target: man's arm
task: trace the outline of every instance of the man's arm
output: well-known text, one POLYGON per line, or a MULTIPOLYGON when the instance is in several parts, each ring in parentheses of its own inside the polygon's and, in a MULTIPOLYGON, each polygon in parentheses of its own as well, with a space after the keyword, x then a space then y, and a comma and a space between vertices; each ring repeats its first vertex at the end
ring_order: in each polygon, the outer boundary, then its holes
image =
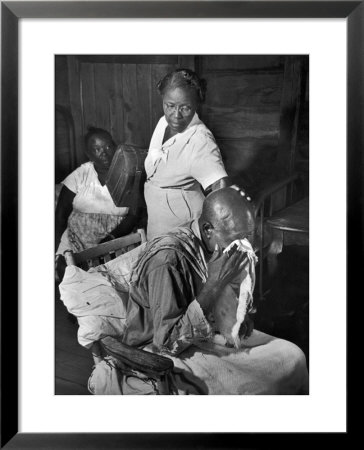
MULTIPOLYGON (((196 301, 195 283, 192 274, 191 269, 185 261, 181 260, 179 265, 169 264, 164 264, 159 266, 148 274, 147 284, 149 303, 152 311, 153 319, 153 343, 158 351, 174 354, 178 353, 188 346, 193 338, 196 334, 206 334, 210 332, 209 326, 199 305, 196 301)), ((158 257, 162 258, 164 252, 161 252, 158 257)))
POLYGON ((215 302, 225 286, 235 278, 242 271, 247 256, 239 251, 234 252, 229 257, 217 249, 208 264, 209 274, 207 281, 199 292, 197 292, 197 284, 193 277, 193 270, 183 258, 172 264, 168 257, 168 251, 159 252, 158 257, 161 263, 164 258, 165 264, 161 264, 148 274, 147 286, 149 302, 153 316, 153 343, 157 350, 175 354, 179 353, 190 344, 194 337, 199 336, 207 337, 212 331, 206 318, 212 309, 215 302))
POLYGON ((236 277, 240 275, 248 263, 248 259, 246 254, 236 249, 229 255, 223 253, 221 249, 217 247, 208 264, 208 278, 201 291, 198 295, 196 299, 207 317, 213 308, 214 304, 226 285, 233 281, 236 277))

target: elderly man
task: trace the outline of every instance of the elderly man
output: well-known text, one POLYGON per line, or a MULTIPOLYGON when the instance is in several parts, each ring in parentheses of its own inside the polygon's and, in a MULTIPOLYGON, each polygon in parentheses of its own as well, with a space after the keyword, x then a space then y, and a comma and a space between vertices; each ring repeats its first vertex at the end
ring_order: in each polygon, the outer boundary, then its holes
POLYGON ((135 269, 127 305, 127 322, 123 342, 132 345, 142 345, 152 341, 156 350, 174 353, 179 353, 194 336, 206 336, 210 331, 209 324, 206 318, 210 316, 216 301, 227 284, 234 280, 242 271, 242 265, 247 259, 245 254, 236 248, 228 254, 222 252, 234 241, 252 237, 255 229, 254 216, 251 204, 234 189, 224 188, 210 194, 204 202, 202 214, 199 220, 191 222, 151 241, 141 256, 135 269))
MULTIPOLYGON (((89 341, 90 345, 105 335, 111 335, 132 346, 147 347, 153 351, 170 355, 175 363, 175 381, 177 386, 183 386, 188 378, 190 393, 227 394, 290 394, 307 392, 307 372, 305 358, 301 350, 293 344, 256 331, 249 337, 252 331, 248 308, 236 334, 243 341, 245 349, 241 350, 215 345, 212 339, 218 318, 218 327, 228 338, 224 324, 233 324, 237 314, 237 305, 230 301, 239 289, 229 290, 231 286, 239 287, 242 294, 244 280, 255 273, 251 270, 255 260, 248 253, 254 254, 248 240, 252 240, 255 230, 254 214, 251 203, 231 188, 224 188, 213 192, 205 199, 201 217, 164 235, 155 238, 136 251, 135 258, 129 260, 129 270, 119 269, 123 263, 123 257, 111 261, 102 267, 114 281, 109 289, 114 289, 121 273, 130 273, 127 292, 119 292, 123 302, 115 301, 115 295, 111 292, 108 303, 106 289, 97 301, 94 293, 100 286, 99 281, 94 282, 94 291, 81 285, 76 275, 80 269, 75 268, 68 273, 60 287, 62 298, 70 312, 79 317, 80 329, 84 328, 83 321, 95 305, 97 311, 92 319, 93 331, 84 333, 83 345, 89 341), (89 299, 78 300, 76 292, 91 292, 89 299), (242 251, 242 246, 230 247, 234 241, 245 244, 242 251), (103 305, 111 304, 111 309, 99 307, 102 299, 103 305), (221 298, 226 303, 221 306, 221 298)), ((82 277, 103 277, 102 273, 83 273, 82 277)), ((252 290, 255 283, 246 285, 252 290)))

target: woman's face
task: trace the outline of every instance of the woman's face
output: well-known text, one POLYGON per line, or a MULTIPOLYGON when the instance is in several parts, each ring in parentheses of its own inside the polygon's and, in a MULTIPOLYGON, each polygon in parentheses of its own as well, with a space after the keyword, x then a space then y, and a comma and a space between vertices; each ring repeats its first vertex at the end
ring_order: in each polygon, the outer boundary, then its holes
POLYGON ((90 159, 94 163, 95 167, 101 170, 105 170, 109 169, 112 160, 115 152, 115 145, 111 138, 105 135, 95 135, 90 138, 88 144, 87 152, 90 159))
POLYGON ((177 133, 183 132, 187 127, 191 121, 197 109, 197 101, 195 92, 192 90, 180 88, 173 88, 166 90, 163 96, 163 107, 166 120, 171 130, 177 133))

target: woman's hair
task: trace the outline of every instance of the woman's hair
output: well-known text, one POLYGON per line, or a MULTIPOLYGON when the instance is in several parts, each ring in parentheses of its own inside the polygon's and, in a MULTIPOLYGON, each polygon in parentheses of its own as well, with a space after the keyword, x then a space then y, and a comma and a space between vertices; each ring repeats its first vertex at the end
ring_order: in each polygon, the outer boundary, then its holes
POLYGON ((105 137, 109 138, 114 142, 111 135, 107 130, 100 128, 99 128, 92 126, 88 126, 87 128, 87 132, 84 137, 85 147, 87 152, 89 142, 92 137, 97 136, 105 137))
POLYGON ((199 78, 195 72, 189 69, 178 69, 174 71, 169 73, 162 79, 157 83, 157 88, 160 94, 163 96, 167 89, 184 88, 190 89, 195 91, 198 102, 202 102, 205 100, 206 88, 206 80, 199 78))

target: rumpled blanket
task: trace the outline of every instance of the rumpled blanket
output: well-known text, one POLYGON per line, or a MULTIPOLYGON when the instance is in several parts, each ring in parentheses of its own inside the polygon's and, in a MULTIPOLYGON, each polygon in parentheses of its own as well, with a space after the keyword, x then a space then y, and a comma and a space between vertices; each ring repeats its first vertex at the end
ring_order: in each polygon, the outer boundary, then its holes
POLYGON ((294 344, 285 340, 273 337, 255 329, 251 336, 244 341, 244 345, 239 349, 229 348, 208 342, 201 342, 190 347, 176 358, 172 357, 175 367, 173 371, 173 381, 180 395, 208 395, 289 395, 308 394, 309 382, 305 356, 301 349, 294 344))
MULTIPOLYGON (((244 343, 244 347, 237 349, 229 348, 209 342, 195 343, 177 357, 171 357, 174 363, 174 368, 169 379, 173 394, 184 395, 307 395, 309 391, 309 383, 305 357, 302 351, 294 344, 282 339, 275 338, 259 331, 254 330, 252 334, 244 343)), ((92 394, 99 395, 155 395, 157 391, 156 383, 146 377, 120 373, 115 367, 112 361, 105 360, 95 366, 89 380, 89 389, 92 394)))
MULTIPOLYGON (((295 345, 282 339, 275 338, 255 329, 250 337, 241 341, 241 349, 231 348, 208 341, 197 341, 176 357, 171 357, 175 365, 172 378, 175 389, 179 394, 192 395, 211 394, 215 395, 304 394, 308 394, 308 375, 304 353, 295 345)), ((95 269, 85 272, 73 266, 67 267, 64 279, 60 286, 61 297, 69 311, 77 316, 80 325, 78 335, 79 343, 89 348, 94 341, 108 335, 118 337, 123 334, 125 321, 125 310, 124 303, 134 269, 142 263, 139 254, 143 251, 143 247, 138 247, 132 251, 95 269)), ((93 391, 97 393, 118 393, 118 388, 109 388, 102 373, 106 373, 113 383, 120 379, 120 391, 124 394, 151 394, 151 385, 131 376, 119 378, 109 372, 105 364, 95 371, 92 379, 93 391)), ((248 309, 251 300, 248 294, 244 301, 248 309)), ((202 270, 203 265, 201 260, 199 265, 202 270)), ((250 282, 253 288, 253 278, 250 282)))
POLYGON ((87 348, 91 348, 92 344, 106 336, 121 337, 125 330, 126 306, 131 275, 133 268, 145 246, 143 244, 107 263, 91 269, 87 272, 75 266, 67 266, 63 280, 59 286, 61 299, 69 312, 77 317, 79 325, 78 334, 78 340, 81 345, 87 348))

